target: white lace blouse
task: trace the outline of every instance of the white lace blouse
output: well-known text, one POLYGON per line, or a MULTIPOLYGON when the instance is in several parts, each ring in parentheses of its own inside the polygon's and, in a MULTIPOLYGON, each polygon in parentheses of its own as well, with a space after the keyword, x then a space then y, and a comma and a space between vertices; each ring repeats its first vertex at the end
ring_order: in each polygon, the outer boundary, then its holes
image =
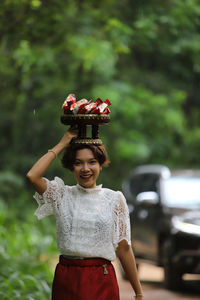
POLYGON ((130 224, 128 208, 123 193, 104 188, 100 185, 95 188, 89 189, 84 188, 78 184, 74 186, 66 186, 61 178, 56 177, 52 182, 45 178, 47 185, 47 189, 42 196, 36 192, 34 196, 39 206, 34 214, 40 219, 53 214, 56 218, 56 236, 57 244, 61 254, 72 256, 89 257, 101 257, 113 261, 116 257, 115 251, 120 241, 126 240, 130 246, 130 224))

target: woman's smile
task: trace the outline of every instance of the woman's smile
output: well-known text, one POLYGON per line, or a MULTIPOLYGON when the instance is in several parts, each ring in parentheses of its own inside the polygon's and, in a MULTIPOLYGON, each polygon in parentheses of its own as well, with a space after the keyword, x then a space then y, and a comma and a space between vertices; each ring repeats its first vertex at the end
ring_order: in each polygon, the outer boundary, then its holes
POLYGON ((80 178, 85 181, 87 181, 91 179, 92 179, 93 174, 80 174, 80 178))
POLYGON ((90 178, 92 175, 93 174, 81 174, 80 177, 86 179, 90 178))

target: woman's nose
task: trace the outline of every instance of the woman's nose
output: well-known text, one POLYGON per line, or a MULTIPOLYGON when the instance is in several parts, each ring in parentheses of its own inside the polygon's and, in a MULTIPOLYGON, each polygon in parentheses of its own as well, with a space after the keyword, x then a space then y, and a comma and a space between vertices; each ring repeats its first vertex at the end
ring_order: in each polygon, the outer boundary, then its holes
POLYGON ((89 170, 89 167, 87 163, 84 163, 82 167, 83 170, 85 171, 89 170))

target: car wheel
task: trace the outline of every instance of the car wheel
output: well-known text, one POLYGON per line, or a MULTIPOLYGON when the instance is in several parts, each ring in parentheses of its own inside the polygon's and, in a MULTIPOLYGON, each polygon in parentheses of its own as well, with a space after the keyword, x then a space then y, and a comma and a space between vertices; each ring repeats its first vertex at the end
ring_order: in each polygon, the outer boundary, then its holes
POLYGON ((173 263, 173 253, 171 243, 168 241, 167 241, 164 246, 164 285, 167 289, 176 290, 181 289, 183 285, 182 277, 182 273, 180 269, 173 263))

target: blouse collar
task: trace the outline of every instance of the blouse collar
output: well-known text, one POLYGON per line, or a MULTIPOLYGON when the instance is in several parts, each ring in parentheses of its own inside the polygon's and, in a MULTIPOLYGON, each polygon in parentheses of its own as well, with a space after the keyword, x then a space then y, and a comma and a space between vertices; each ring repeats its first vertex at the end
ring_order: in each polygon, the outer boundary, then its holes
POLYGON ((77 183, 77 185, 76 185, 78 189, 87 193, 92 193, 100 191, 102 188, 102 184, 99 185, 94 188, 85 188, 77 183))

